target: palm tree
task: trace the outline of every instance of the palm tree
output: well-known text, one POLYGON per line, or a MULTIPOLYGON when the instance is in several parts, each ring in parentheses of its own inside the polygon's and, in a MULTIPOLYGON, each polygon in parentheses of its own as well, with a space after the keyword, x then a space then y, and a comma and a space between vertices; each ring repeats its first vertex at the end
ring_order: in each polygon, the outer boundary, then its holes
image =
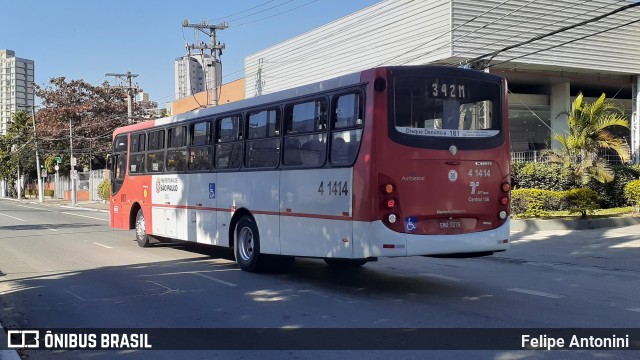
POLYGON ((603 183, 613 181, 614 173, 607 161, 600 156, 601 151, 607 149, 612 150, 625 162, 629 160, 629 145, 622 139, 615 136, 609 131, 611 127, 618 126, 629 128, 629 123, 623 116, 625 110, 617 103, 607 99, 604 93, 593 104, 582 100, 584 94, 580 93, 573 102, 570 110, 567 114, 569 129, 567 134, 555 134, 552 138, 560 143, 561 148, 545 150, 548 161, 561 164, 574 176, 579 179, 582 185, 586 185, 591 178, 603 183))

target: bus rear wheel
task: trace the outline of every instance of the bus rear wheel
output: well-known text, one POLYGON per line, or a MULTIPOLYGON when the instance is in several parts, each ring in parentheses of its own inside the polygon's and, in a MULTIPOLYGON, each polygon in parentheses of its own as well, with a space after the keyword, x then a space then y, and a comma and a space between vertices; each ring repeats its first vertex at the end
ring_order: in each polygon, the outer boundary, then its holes
POLYGON ((146 231, 146 223, 144 215, 142 209, 139 209, 136 216, 135 228, 136 234, 136 241, 140 247, 147 247, 151 246, 151 240, 149 236, 146 231))
POLYGON ((345 268, 350 268, 359 267, 367 263, 368 259, 350 259, 330 258, 324 258, 325 263, 330 266, 334 267, 345 268))
POLYGON ((237 223, 235 234, 234 249, 236 261, 242 270, 252 272, 257 272, 262 270, 264 261, 264 255, 260 254, 260 241, 258 229, 254 219, 250 215, 245 215, 237 223))

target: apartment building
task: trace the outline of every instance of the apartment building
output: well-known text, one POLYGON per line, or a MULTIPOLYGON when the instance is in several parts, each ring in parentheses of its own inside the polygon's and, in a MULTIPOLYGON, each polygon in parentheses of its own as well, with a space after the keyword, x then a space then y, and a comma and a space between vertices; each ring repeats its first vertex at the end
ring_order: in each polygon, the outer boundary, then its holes
POLYGON ((9 123, 11 122, 12 114, 20 110, 30 111, 34 103, 34 90, 32 85, 34 82, 34 61, 16 57, 14 51, 10 50, 0 50, 0 135, 5 135, 9 123))

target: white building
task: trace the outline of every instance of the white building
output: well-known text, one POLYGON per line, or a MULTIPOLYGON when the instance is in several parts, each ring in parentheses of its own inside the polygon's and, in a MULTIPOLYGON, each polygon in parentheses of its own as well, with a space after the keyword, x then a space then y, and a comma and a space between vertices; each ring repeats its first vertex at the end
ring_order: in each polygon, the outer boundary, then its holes
POLYGON ((640 83, 640 7, 631 8, 606 17, 491 56, 492 52, 611 12, 634 1, 584 0, 483 0, 386 0, 249 56, 245 58, 245 94, 247 98, 382 65, 413 65, 430 63, 456 65, 481 56, 490 63, 489 71, 507 77, 510 89, 509 108, 513 152, 529 152, 549 146, 551 132, 563 132, 568 126, 563 112, 568 110, 572 99, 580 92, 591 98, 599 97, 603 92, 625 105, 632 124, 631 137, 632 153, 640 160, 640 138, 638 90, 640 83))
MULTIPOLYGON (((216 62, 210 55, 202 54, 192 54, 176 58, 174 67, 175 69, 175 87, 176 99, 180 99, 213 88, 215 84, 219 84, 219 82, 215 82, 214 76, 216 69, 220 70, 220 61, 216 62)), ((222 72, 218 70, 218 75, 222 72)))
POLYGON ((12 114, 20 110, 30 111, 34 103, 34 90, 32 85, 34 81, 34 61, 15 57, 15 52, 11 50, 0 50, 0 135, 5 135, 9 123, 11 122, 12 114))

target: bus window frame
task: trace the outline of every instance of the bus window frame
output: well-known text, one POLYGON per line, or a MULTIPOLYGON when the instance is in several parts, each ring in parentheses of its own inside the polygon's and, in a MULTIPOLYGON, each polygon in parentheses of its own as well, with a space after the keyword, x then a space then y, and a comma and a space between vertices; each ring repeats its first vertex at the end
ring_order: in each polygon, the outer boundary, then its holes
POLYGON ((285 102, 282 106, 283 110, 281 138, 282 136, 281 151, 281 159, 280 166, 289 169, 320 168, 324 167, 327 163, 328 159, 329 141, 330 131, 329 133, 329 128, 331 105, 331 93, 323 93, 321 94, 315 94, 312 96, 290 102, 285 102), (324 153, 323 160, 318 164, 312 165, 308 165, 301 162, 300 164, 285 164, 286 143, 287 139, 304 136, 312 136, 319 135, 323 133, 325 137, 324 146, 324 153), (289 109, 291 109, 291 122, 293 125, 293 108, 297 105, 314 102, 319 102, 317 101, 324 102, 326 109, 326 118, 324 122, 324 129, 317 130, 306 132, 288 131, 289 109))
POLYGON ((188 131, 190 123, 180 122, 167 127, 165 132, 166 136, 164 162, 164 168, 163 172, 173 174, 186 172, 188 168, 189 153, 187 144, 188 144, 189 135, 188 131), (169 170, 169 157, 170 153, 178 153, 183 151, 183 159, 184 163, 182 168, 178 168, 169 170), (171 143, 173 132, 179 128, 183 128, 183 134, 181 138, 182 143, 175 146, 171 143))
POLYGON ((159 127, 149 131, 147 131, 147 148, 145 160, 146 164, 145 170, 145 174, 149 174, 153 175, 162 174, 166 172, 165 165, 166 152, 167 138, 166 140, 167 134, 167 127, 159 127), (162 171, 152 171, 148 169, 151 163, 147 160, 149 160, 149 155, 154 154, 162 153, 163 157, 162 162, 161 160, 162 166, 162 171), (163 133, 163 145, 162 149, 157 149, 151 150, 150 142, 151 138, 150 133, 160 132, 161 130, 163 133))
POLYGON ((347 167, 352 167, 358 158, 361 147, 365 126, 366 110, 366 91, 360 87, 356 89, 346 89, 343 91, 333 93, 331 97, 331 111, 329 119, 329 134, 328 141, 329 143, 327 155, 327 162, 332 167, 338 168, 347 167), (339 133, 354 130, 361 130, 360 140, 352 160, 347 163, 333 163, 331 157, 333 146, 333 137, 334 133, 339 133), (334 121, 335 110, 337 107, 337 102, 340 97, 347 95, 357 95, 361 114, 361 124, 356 124, 355 126, 351 126, 339 128, 334 127, 335 123, 334 121))
POLYGON ((245 112, 239 111, 241 112, 236 112, 217 115, 213 121, 214 126, 213 133, 213 157, 212 170, 225 172, 230 172, 237 171, 243 167, 244 148, 244 121, 243 121, 245 112), (229 144, 232 146, 239 144, 240 149, 239 160, 237 166, 218 167, 218 155, 219 153, 218 146, 229 144), (219 127, 219 122, 221 128, 221 122, 225 119, 235 117, 238 119, 237 124, 238 126, 235 132, 233 140, 222 141, 221 134, 221 130, 219 127))
POLYGON ((146 173, 147 145, 147 140, 148 136, 146 131, 140 131, 136 132, 130 133, 130 139, 128 156, 129 158, 129 166, 128 170, 129 172, 129 176, 134 176, 143 175, 146 173), (136 172, 132 172, 130 167, 132 162, 132 156, 141 154, 143 155, 143 164, 142 171, 136 172), (144 135, 144 141, 142 144, 144 150, 140 151, 140 143, 138 140, 138 151, 133 151, 131 148, 133 141, 132 140, 134 136, 139 136, 144 135))
POLYGON ((248 170, 254 171, 265 170, 273 170, 279 168, 282 163, 283 129, 284 117, 282 107, 282 102, 276 105, 250 109, 247 109, 244 114, 243 125, 246 129, 243 141, 243 149, 242 167, 248 170), (267 140, 272 140, 276 140, 278 148, 278 152, 275 166, 247 166, 248 147, 252 142, 267 140), (252 114, 256 114, 267 111, 268 112, 275 111, 276 115, 276 120, 274 130, 274 135, 270 136, 251 138, 249 131, 249 120, 252 114))
POLYGON ((215 119, 211 116, 206 118, 197 118, 187 123, 188 138, 187 145, 187 167, 186 172, 193 173, 212 172, 214 169, 214 142, 215 136, 214 132, 215 128, 215 119), (191 169, 191 156, 192 149, 206 149, 209 148, 208 163, 208 169, 191 169), (194 130, 195 125, 205 123, 207 124, 207 134, 205 140, 205 144, 201 145, 193 145, 194 137, 194 130))

